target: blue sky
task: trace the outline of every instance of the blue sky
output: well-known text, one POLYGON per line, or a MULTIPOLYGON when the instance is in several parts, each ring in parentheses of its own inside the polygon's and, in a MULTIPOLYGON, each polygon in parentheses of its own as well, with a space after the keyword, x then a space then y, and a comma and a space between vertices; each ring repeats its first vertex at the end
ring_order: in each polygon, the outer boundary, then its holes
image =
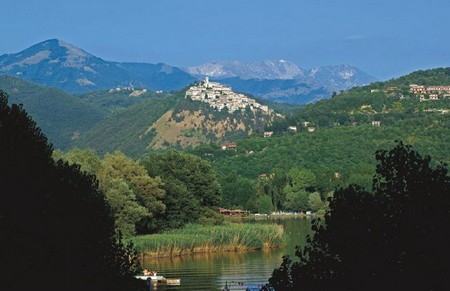
POLYGON ((52 38, 62 39, 106 60, 158 63, 162 62, 181 67, 197 65, 211 61, 231 60, 252 61, 284 59, 295 63, 304 69, 326 65, 351 64, 382 80, 400 76, 415 70, 450 66, 450 0, 285 0, 115 0, 81 0, 73 1, 47 0, 2 0, 0 12, 0 54, 18 52, 36 43, 52 38))

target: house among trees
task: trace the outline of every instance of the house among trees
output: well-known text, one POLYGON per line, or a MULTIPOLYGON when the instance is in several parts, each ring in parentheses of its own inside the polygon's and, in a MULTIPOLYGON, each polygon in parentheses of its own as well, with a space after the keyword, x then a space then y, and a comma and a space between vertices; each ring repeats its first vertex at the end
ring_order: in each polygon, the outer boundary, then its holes
POLYGON ((410 87, 410 92, 414 94, 419 95, 419 98, 421 102, 431 100, 439 100, 440 95, 444 98, 450 96, 450 86, 440 86, 442 85, 434 86, 430 86, 426 87, 421 85, 411 84, 410 87), (428 94, 429 98, 427 99, 425 95, 423 94, 428 94))
POLYGON ((307 130, 309 132, 314 132, 315 131, 315 127, 308 127, 307 130))
POLYGON ((425 87, 420 85, 412 84, 410 86, 410 92, 414 94, 422 94, 426 93, 425 87))
POLYGON ((247 211, 241 210, 242 209, 231 210, 223 208, 219 208, 219 213, 223 215, 230 216, 238 216, 238 215, 242 216, 247 214, 247 211))
POLYGON ((430 94, 428 100, 425 95, 424 96, 423 94, 419 96, 420 103, 421 102, 433 100, 439 100, 439 95, 437 94, 430 94))
POLYGON ((271 132, 268 131, 264 132, 264 137, 267 138, 271 137, 273 134, 273 133, 274 132, 270 131, 271 132))
POLYGON ((372 126, 380 126, 381 125, 381 121, 373 121, 371 122, 372 126))
POLYGON ((295 126, 290 126, 289 125, 288 130, 292 132, 297 132, 297 127, 295 126))
POLYGON ((430 94, 429 96, 429 100, 439 100, 438 94, 430 94))
POLYGON ((430 93, 435 93, 439 94, 450 93, 450 86, 428 86, 426 89, 427 92, 430 93))
POLYGON ((237 146, 236 142, 227 142, 223 143, 221 148, 223 149, 221 150, 236 150, 237 146))

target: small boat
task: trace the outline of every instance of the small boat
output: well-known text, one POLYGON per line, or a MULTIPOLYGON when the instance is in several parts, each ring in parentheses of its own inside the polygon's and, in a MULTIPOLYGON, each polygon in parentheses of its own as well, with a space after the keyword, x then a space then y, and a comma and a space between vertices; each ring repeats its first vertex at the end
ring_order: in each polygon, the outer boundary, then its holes
POLYGON ((135 276, 135 278, 147 281, 147 280, 151 279, 151 283, 155 285, 157 284, 160 285, 166 285, 170 286, 179 285, 181 284, 181 279, 170 278, 166 278, 163 276, 155 276, 157 275, 148 276, 142 275, 144 276, 135 276))
POLYGON ((151 278, 152 281, 155 281, 165 279, 163 276, 158 276, 154 275, 150 276, 142 275, 138 275, 140 276, 135 276, 137 279, 146 280, 149 278, 151 278))

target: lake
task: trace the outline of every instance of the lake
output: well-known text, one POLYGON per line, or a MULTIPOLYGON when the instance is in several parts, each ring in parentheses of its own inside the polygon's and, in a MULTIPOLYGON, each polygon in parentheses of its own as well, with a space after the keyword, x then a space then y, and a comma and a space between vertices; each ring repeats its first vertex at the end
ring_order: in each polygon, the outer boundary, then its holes
POLYGON ((227 283, 231 290, 245 290, 247 284, 253 283, 260 284, 265 284, 270 277, 274 268, 279 267, 282 261, 282 256, 288 254, 293 258, 295 251, 295 245, 305 245, 306 234, 311 233, 311 219, 307 218, 254 218, 244 220, 250 223, 278 223, 283 225, 288 238, 286 247, 267 250, 263 250, 246 252, 233 252, 201 254, 170 258, 152 258, 144 257, 142 263, 143 267, 149 270, 156 270, 158 275, 162 275, 168 278, 181 278, 181 286, 159 286, 153 290, 190 290, 194 291, 207 290, 222 290, 226 283, 227 283))

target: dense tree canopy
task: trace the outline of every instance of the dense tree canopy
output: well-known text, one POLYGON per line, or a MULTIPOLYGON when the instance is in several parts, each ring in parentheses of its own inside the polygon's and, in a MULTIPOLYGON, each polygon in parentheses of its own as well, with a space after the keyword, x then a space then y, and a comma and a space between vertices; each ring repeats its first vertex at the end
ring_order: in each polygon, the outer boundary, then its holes
POLYGON ((59 151, 55 151, 53 155, 56 159, 61 158, 71 164, 79 164, 82 170, 90 174, 96 175, 99 181, 99 188, 105 193, 107 201, 111 208, 115 219, 115 226, 116 232, 120 233, 125 237, 129 237, 136 234, 136 228, 142 233, 154 232, 156 227, 155 216, 156 215, 165 211, 165 206, 162 201, 165 193, 160 177, 153 178, 149 177, 145 168, 136 161, 126 156, 122 152, 118 151, 111 154, 106 154, 101 160, 94 151, 75 148, 66 153, 59 151))
POLYGON ((254 196, 255 192, 255 188, 254 181, 236 174, 237 173, 231 173, 224 177, 220 182, 222 190, 222 198, 220 203, 221 207, 230 208, 248 209, 247 204, 250 199, 254 196))
POLYGON ((356 185, 338 189, 330 203, 330 211, 326 214, 324 223, 316 222, 312 225, 316 232, 309 240, 307 246, 296 251, 299 261, 293 262, 286 256, 281 267, 275 270, 269 281, 276 290, 443 290, 449 276, 450 240, 450 179, 445 165, 438 165, 434 168, 430 165, 431 159, 427 157, 423 158, 409 146, 398 143, 391 151, 379 150, 376 154, 377 164, 372 193, 356 185))
MULTIPOLYGON (((231 188, 226 185, 230 179, 223 178, 233 173, 238 181, 242 177, 258 183, 260 174, 267 174, 267 178, 275 173, 275 169, 280 169, 286 173, 293 167, 313 171, 317 180, 316 191, 320 193, 322 200, 338 186, 342 187, 354 183, 363 186, 367 189, 371 188, 375 161, 371 158, 374 151, 383 147, 388 148, 393 146, 396 139, 401 139, 412 145, 421 152, 432 156, 436 159, 450 163, 449 155, 450 149, 450 98, 444 94, 438 94, 439 100, 430 100, 421 102, 420 97, 409 90, 412 83, 426 86, 435 85, 450 85, 449 68, 443 68, 416 72, 403 77, 385 82, 378 82, 341 92, 330 99, 325 99, 305 105, 302 109, 292 113, 266 127, 265 131, 273 131, 273 135, 268 139, 256 134, 248 138, 237 140, 237 151, 222 151, 205 145, 191 151, 211 161, 224 189, 231 188), (380 126, 372 126, 372 121, 381 121, 380 126), (297 132, 287 130, 291 126, 296 126, 297 132)), ((302 209, 294 205, 306 205, 305 192, 301 196, 291 187, 284 187, 286 191, 280 195, 269 179, 266 189, 273 192, 264 194, 271 196, 274 210, 302 209)))
POLYGON ((202 217, 211 215, 219 205, 221 190, 215 174, 208 162, 197 157, 189 154, 173 151, 168 151, 163 154, 155 154, 147 156, 142 160, 142 164, 147 170, 151 177, 161 177, 164 184, 164 190, 167 192, 163 201, 166 206, 166 211, 157 217, 158 228, 161 230, 165 229, 178 228, 189 222, 193 222, 202 217))
POLYGON ((285 197, 284 208, 288 210, 295 211, 306 211, 310 209, 309 200, 309 196, 313 191, 317 183, 314 173, 308 170, 302 170, 294 167, 289 170, 287 177, 287 183, 283 190, 285 197))
POLYGON ((114 221, 104 195, 99 191, 96 180, 93 176, 80 172, 79 167, 70 165, 61 161, 55 162, 52 158, 52 148, 45 137, 20 105, 7 106, 7 94, 0 92, 0 183, 1 187, 0 224, 2 235, 0 246, 0 262, 2 269, 0 282, 2 290, 53 290, 57 289, 70 290, 126 290, 125 280, 132 278, 130 255, 117 239, 114 230, 114 221))

